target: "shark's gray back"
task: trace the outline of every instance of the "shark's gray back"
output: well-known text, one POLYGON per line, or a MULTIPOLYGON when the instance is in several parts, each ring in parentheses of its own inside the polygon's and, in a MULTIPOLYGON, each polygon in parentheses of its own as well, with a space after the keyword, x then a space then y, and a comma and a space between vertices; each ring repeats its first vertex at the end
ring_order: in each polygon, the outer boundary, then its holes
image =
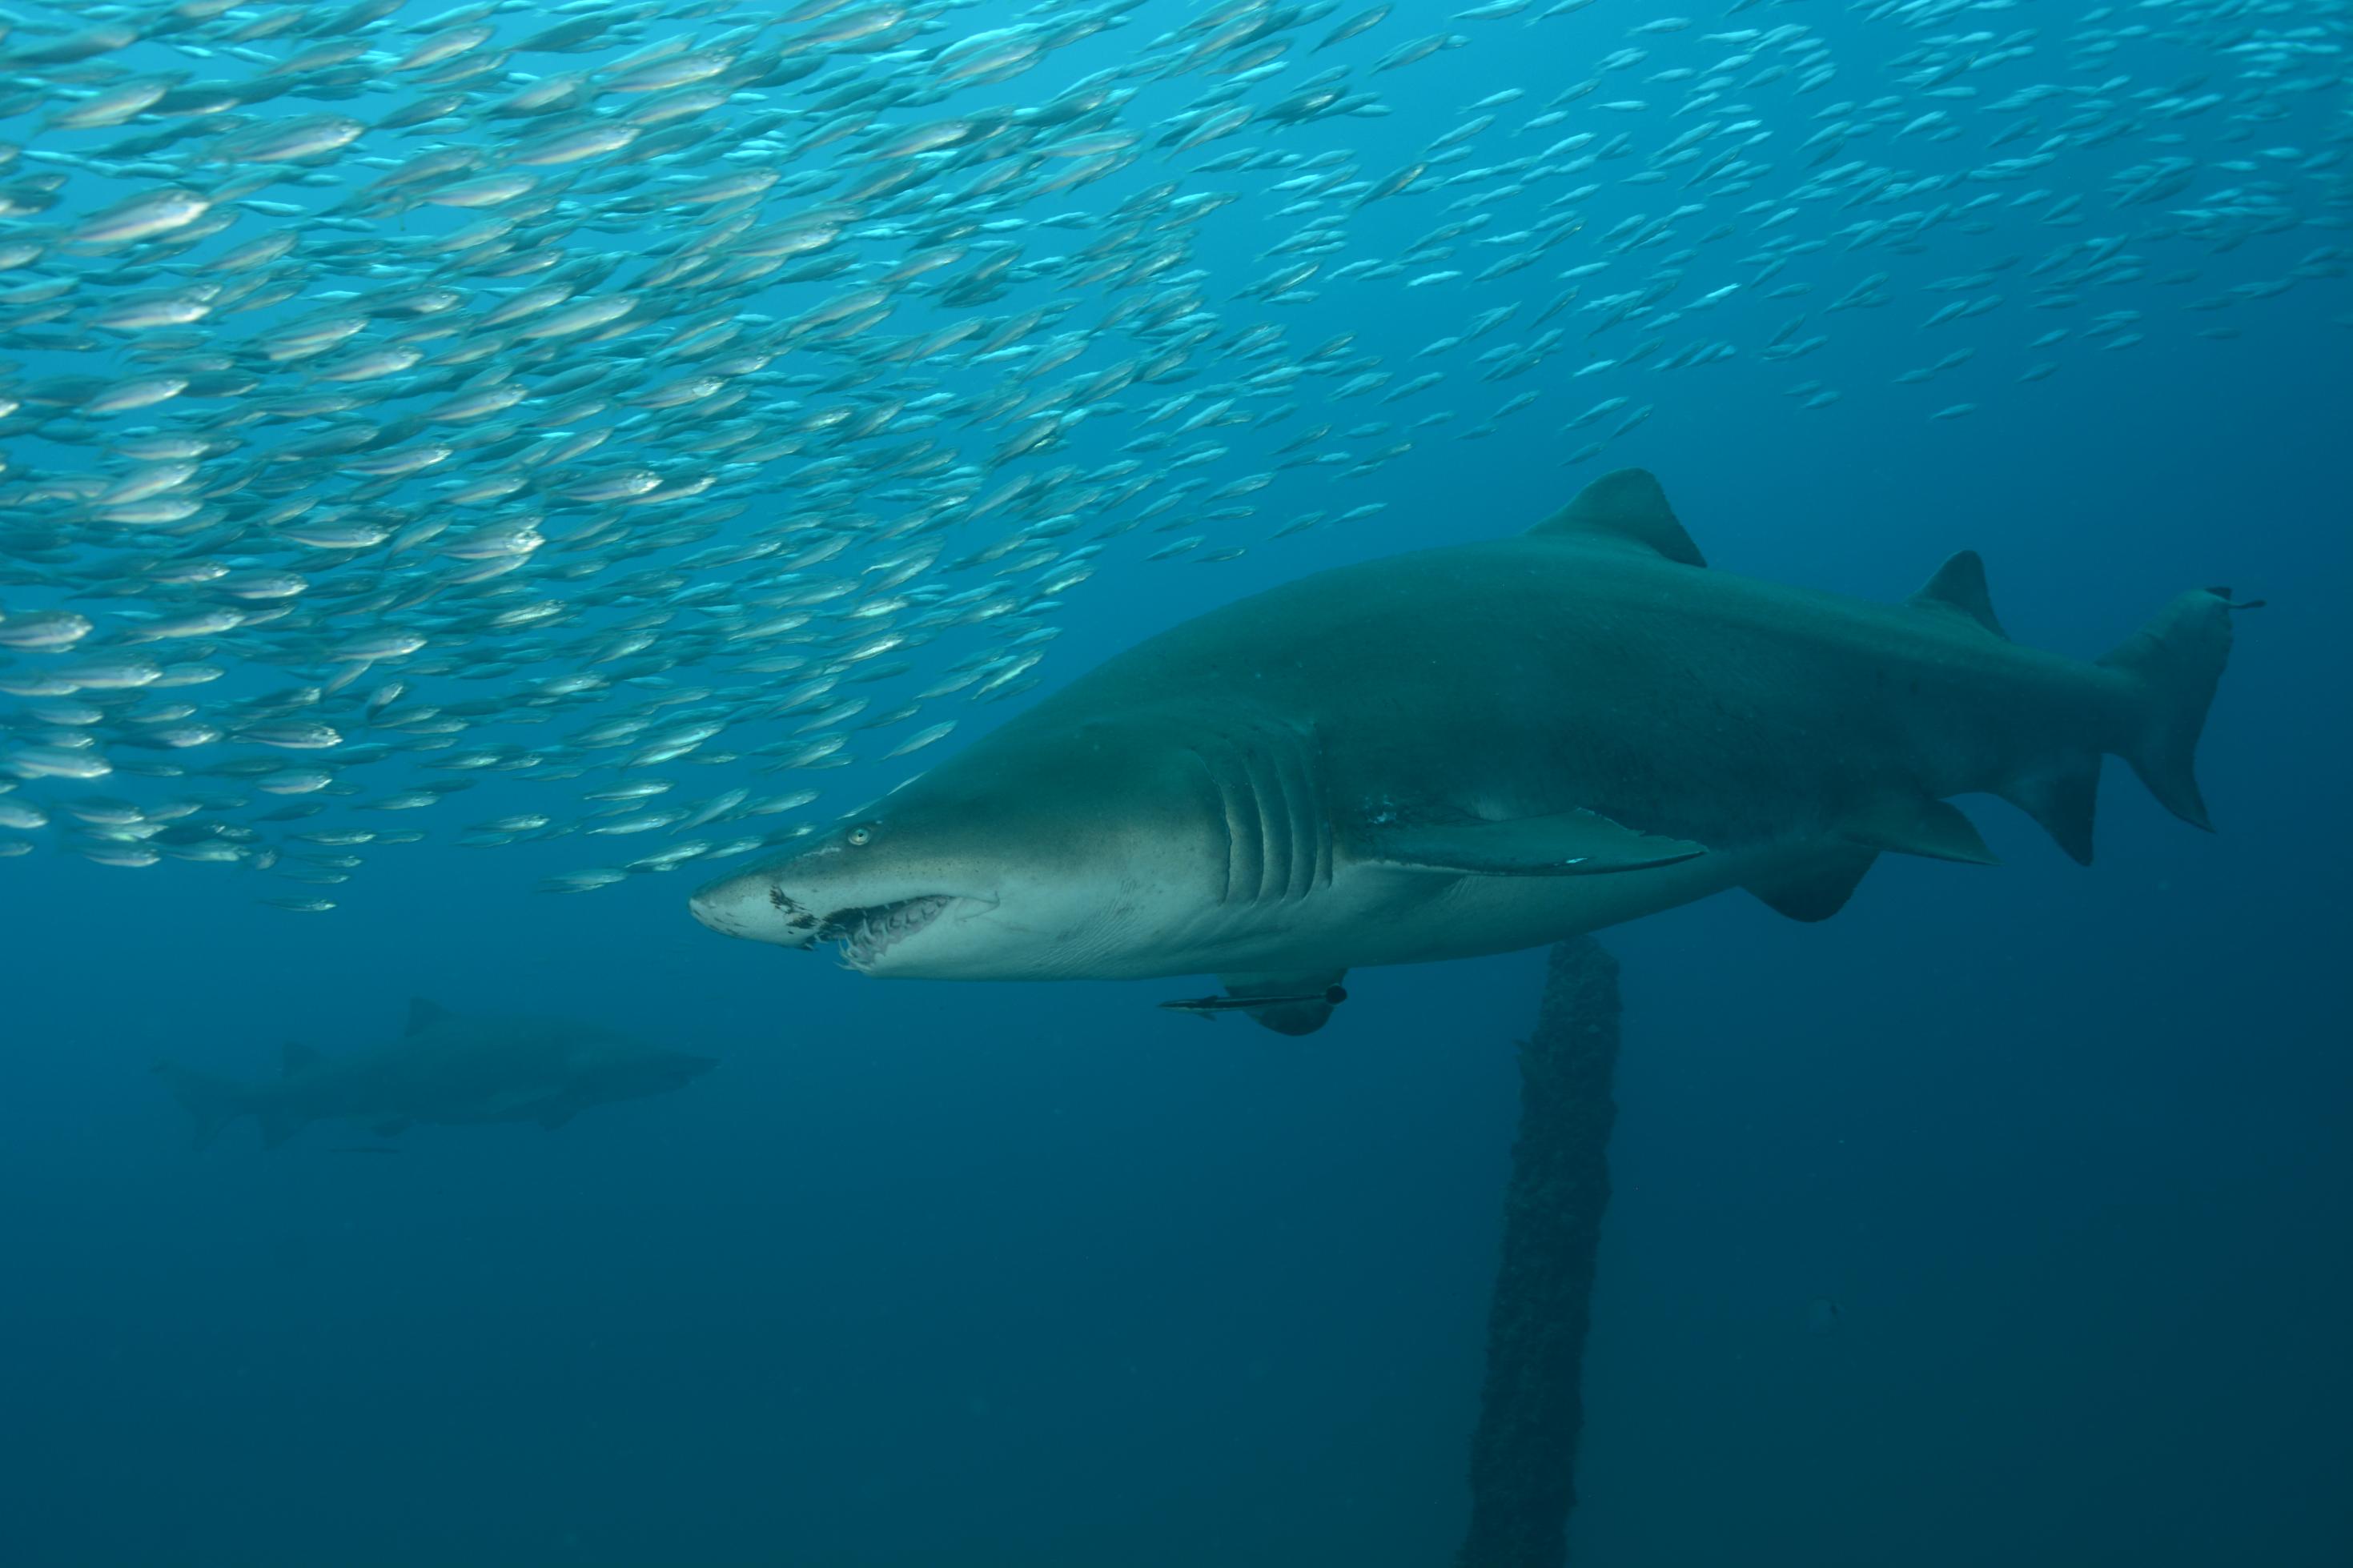
POLYGON ((1663 555, 1639 541, 1581 531, 1541 531, 1337 568, 1206 614, 1110 660, 984 742, 1012 763, 1034 736, 1110 716, 1130 722, 1160 714, 1174 730, 1289 730, 1304 735, 1339 822, 1390 811, 1451 810, 1500 820, 1584 808, 1639 827, 1727 847, 1746 840, 1825 831, 1884 795, 1928 798, 1985 787, 2047 746, 2081 747, 2110 694, 2094 667, 2021 648, 1968 616, 1936 604, 1883 605, 1747 579, 1663 555))

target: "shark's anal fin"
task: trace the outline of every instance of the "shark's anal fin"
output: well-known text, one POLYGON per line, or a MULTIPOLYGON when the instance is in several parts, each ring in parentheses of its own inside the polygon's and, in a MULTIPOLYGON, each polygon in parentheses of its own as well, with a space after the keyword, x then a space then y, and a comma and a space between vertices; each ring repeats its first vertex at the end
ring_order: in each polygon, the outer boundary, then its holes
POLYGON ((1877 858, 1877 851, 1859 844, 1832 844, 1795 868, 1744 884, 1746 889, 1776 912, 1791 919, 1810 922, 1829 919, 1842 908, 1877 858))
POLYGON ((454 1016, 450 1010, 424 997, 411 997, 405 1034, 414 1036, 454 1016))
POLYGON ((1993 609, 1981 559, 1975 552, 1965 551, 1949 557, 1926 584, 1906 602, 1915 608, 1936 614, 1963 617, 1997 637, 2010 641, 1993 609))
POLYGON ((2077 864, 2090 866, 2094 858, 2094 826, 2102 761, 2100 753, 2086 749, 2077 755, 2014 780, 1996 792, 2004 799, 2029 814, 2077 864))
POLYGON ((1966 816, 1950 804, 1930 798, 1913 802, 1893 801, 1841 825, 1839 836, 1851 844, 1873 849, 1971 864, 1994 865, 2000 863, 1966 816))
POLYGON ((1502 876, 1554 876, 1621 873, 1672 865, 1707 853, 1705 845, 1644 834, 1588 810, 1500 821, 1472 820, 1409 826, 1370 826, 1349 837, 1357 858, 1398 868, 1464 875, 1502 876))
POLYGON ((1669 560, 1703 568, 1706 562, 1673 513, 1657 479, 1646 470, 1630 468, 1607 474, 1592 482, 1567 505, 1530 531, 1535 535, 1587 535, 1638 545, 1669 560))
POLYGON ((1238 999, 1259 995, 1289 999, 1261 1008, 1247 1008, 1247 1016, 1262 1026, 1283 1035, 1303 1036, 1318 1031, 1330 1019, 1334 1005, 1323 997, 1339 987, 1346 971, 1335 970, 1314 974, 1221 973, 1219 981, 1229 995, 1238 999))

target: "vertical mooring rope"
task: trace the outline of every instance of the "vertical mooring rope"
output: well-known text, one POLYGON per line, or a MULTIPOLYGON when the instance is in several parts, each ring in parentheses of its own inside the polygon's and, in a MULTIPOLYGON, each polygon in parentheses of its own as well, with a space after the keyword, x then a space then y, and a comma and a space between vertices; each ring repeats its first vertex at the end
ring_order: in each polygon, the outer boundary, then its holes
POLYGON ((1609 1196, 1606 1150, 1615 1114, 1612 1086, 1620 1039, 1619 964, 1591 936, 1578 936, 1553 948, 1536 1026, 1518 1050, 1524 1095, 1507 1191, 1502 1260, 1492 1300, 1482 1407, 1471 1451, 1472 1519, 1455 1568, 1560 1568, 1567 1561, 1567 1522, 1576 1497, 1574 1472, 1582 1416, 1580 1376, 1600 1226, 1609 1196))

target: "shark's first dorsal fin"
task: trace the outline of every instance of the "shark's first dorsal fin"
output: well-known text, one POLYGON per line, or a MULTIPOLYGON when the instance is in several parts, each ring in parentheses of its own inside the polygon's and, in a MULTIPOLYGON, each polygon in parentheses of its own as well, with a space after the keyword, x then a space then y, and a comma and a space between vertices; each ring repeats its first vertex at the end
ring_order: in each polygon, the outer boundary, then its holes
POLYGON ((282 1076, 292 1078, 313 1068, 322 1059, 322 1053, 307 1045, 290 1042, 282 1046, 282 1076))
POLYGON ((1604 536, 1640 544, 1668 559, 1694 566, 1705 566, 1704 559, 1675 517, 1657 479, 1647 470, 1630 468, 1606 474, 1590 484, 1566 506, 1530 531, 1534 534, 1582 534, 1604 536))
POLYGON ((2009 640, 1993 610, 1981 558, 1973 551, 1963 551, 1950 557, 1907 603, 1914 607, 1939 614, 1963 616, 1994 636, 2009 640))
POLYGON ((411 997, 406 1034, 415 1036, 455 1016, 449 1010, 426 998, 411 997))

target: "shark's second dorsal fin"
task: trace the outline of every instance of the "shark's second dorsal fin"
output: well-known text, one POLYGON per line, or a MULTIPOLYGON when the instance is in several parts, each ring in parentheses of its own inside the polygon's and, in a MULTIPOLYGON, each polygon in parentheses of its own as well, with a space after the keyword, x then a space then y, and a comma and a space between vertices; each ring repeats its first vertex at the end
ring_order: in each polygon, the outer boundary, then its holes
POLYGON ((412 997, 409 1006, 406 1035, 415 1036, 454 1016, 449 1010, 432 1001, 420 997, 412 997))
POLYGON ((1981 558, 1973 551, 1963 551, 1948 558, 1926 584, 1906 601, 1911 606, 1938 614, 1963 616, 1997 637, 2009 640, 1993 610, 1981 558))
POLYGON ((293 1078, 315 1067, 322 1058, 322 1053, 310 1046, 290 1042, 282 1046, 282 1075, 287 1078, 293 1078))
POLYGON ((1535 534, 1583 534, 1603 536, 1639 544, 1669 560, 1694 566, 1705 566, 1704 559, 1675 517, 1657 479, 1647 470, 1630 468, 1607 474, 1592 482, 1565 507, 1529 531, 1535 534))

